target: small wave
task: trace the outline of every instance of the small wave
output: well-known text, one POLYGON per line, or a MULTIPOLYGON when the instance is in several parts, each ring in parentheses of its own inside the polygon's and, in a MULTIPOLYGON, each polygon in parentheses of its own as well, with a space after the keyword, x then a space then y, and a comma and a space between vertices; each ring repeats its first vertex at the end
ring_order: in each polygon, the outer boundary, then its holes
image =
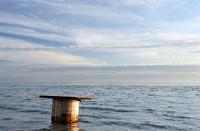
POLYGON ((99 119, 103 117, 92 115, 78 115, 81 117, 87 117, 99 119))
POLYGON ((141 124, 142 126, 147 127, 149 127, 147 129, 149 129, 150 126, 150 128, 154 128, 168 130, 175 130, 173 129, 177 130, 177 128, 171 126, 165 125, 156 124, 150 123, 145 123, 141 124))
POLYGON ((154 94, 148 94, 148 96, 157 96, 154 94))
POLYGON ((137 112, 133 110, 117 109, 109 108, 97 107, 81 107, 82 109, 95 110, 104 111, 109 112, 113 112, 124 113, 137 112))
POLYGON ((175 111, 166 111, 167 114, 175 114, 175 111))
POLYGON ((152 113, 156 111, 152 109, 145 109, 145 112, 152 113))
POLYGON ((11 95, 3 95, 3 97, 14 97, 11 95))
POLYGON ((94 124, 90 121, 79 118, 79 122, 87 124, 94 124))
POLYGON ((198 94, 197 92, 196 96, 200 96, 199 92, 198 94))
POLYGON ((137 124, 129 122, 121 121, 103 121, 102 124, 112 126, 116 126, 123 127, 131 129, 144 129, 142 125, 137 124))
POLYGON ((191 117, 183 116, 176 116, 168 114, 163 114, 163 116, 170 117, 166 120, 176 121, 174 120, 181 119, 181 120, 184 119, 190 119, 198 120, 200 119, 191 117))
POLYGON ((33 99, 28 98, 24 100, 29 101, 33 99))
POLYGON ((163 125, 159 125, 155 124, 145 123, 146 124, 142 124, 140 125, 146 126, 155 127, 156 128, 167 129, 167 126, 163 125))
POLYGON ((0 105, 0 109, 13 110, 15 111, 19 109, 14 107, 1 106, 0 105))
POLYGON ((30 113, 36 113, 45 114, 49 114, 51 112, 47 111, 35 110, 22 110, 19 112, 30 113))
POLYGON ((193 119, 191 117, 183 116, 173 116, 174 118, 187 119, 193 119))
POLYGON ((34 112, 38 113, 36 112, 42 112, 39 110, 22 110, 19 112, 31 113, 36 113, 34 112))
POLYGON ((7 120, 12 120, 12 118, 5 118, 1 119, 6 121, 7 120))

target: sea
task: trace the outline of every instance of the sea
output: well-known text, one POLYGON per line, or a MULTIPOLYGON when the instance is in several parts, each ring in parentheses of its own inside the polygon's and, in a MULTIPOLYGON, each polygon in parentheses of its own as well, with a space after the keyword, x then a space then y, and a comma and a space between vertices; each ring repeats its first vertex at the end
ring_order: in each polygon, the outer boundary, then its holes
POLYGON ((150 84, 146 85, 134 84, 129 85, 95 84, 65 84, 57 85, 59 84, 37 85, 0 85, 0 130, 3 131, 52 131, 126 131, 200 131, 200 85, 169 85, 158 85, 150 84), (87 96, 92 97, 92 100, 81 101, 79 107, 79 120, 78 125, 72 126, 64 124, 59 124, 51 123, 52 101, 51 99, 39 98, 40 95, 72 96, 87 96))

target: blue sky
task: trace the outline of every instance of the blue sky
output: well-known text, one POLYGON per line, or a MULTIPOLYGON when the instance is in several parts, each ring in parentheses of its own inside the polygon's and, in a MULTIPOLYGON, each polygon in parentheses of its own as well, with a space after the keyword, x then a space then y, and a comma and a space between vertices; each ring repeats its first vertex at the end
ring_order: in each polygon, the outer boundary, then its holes
POLYGON ((0 59, 1 65, 1 74, 0 79, 2 83, 16 82, 20 83, 46 83, 50 82, 57 83, 76 83, 80 82, 99 83, 146 83, 200 83, 200 75, 199 71, 200 61, 200 45, 199 41, 200 21, 199 15, 200 11, 200 2, 197 0, 105 0, 2 0, 0 3, 1 7, 0 30, 0 43, 1 55, 0 59))

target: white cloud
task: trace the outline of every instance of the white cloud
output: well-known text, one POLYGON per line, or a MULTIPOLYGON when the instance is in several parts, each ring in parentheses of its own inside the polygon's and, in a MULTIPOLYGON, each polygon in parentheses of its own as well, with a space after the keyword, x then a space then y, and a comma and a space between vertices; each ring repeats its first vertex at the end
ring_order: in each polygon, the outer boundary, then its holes
POLYGON ((180 7, 186 4, 186 2, 182 0, 120 0, 121 2, 127 5, 133 5, 137 6, 139 5, 147 7, 151 9, 155 9, 163 7, 167 5, 171 5, 171 6, 173 5, 177 7, 178 6, 180 7))
POLYGON ((33 65, 37 65, 62 66, 96 66, 103 65, 106 63, 98 62, 97 61, 97 60, 90 58, 86 58, 79 56, 73 55, 65 52, 59 51, 61 50, 54 47, 40 45, 21 40, 9 38, 0 37, 1 44, 0 42, 1 58, 2 60, 6 60, 15 62, 23 64, 33 65))
POLYGON ((141 5, 152 6, 156 6, 154 5, 159 6, 166 4, 165 3, 169 1, 170 0, 120 0, 123 2, 127 4, 128 5, 141 5))
MULTIPOLYGON (((29 55, 35 62, 32 63, 61 63, 61 65, 82 65, 90 65, 98 63, 111 63, 107 61, 97 62, 95 60, 64 53, 65 52, 91 51, 96 52, 116 52, 120 54, 128 53, 128 54, 139 58, 164 59, 167 63, 185 61, 180 56, 187 57, 187 61, 194 64, 196 59, 190 58, 195 56, 187 53, 186 52, 196 51, 197 46, 199 45, 198 34, 193 33, 189 34, 197 26, 191 25, 197 21, 196 15, 192 16, 192 19, 184 17, 182 21, 166 21, 166 19, 172 17, 161 14, 169 8, 162 8, 161 12, 151 12, 151 10, 158 9, 167 5, 173 5, 172 10, 177 9, 185 4, 186 1, 176 0, 175 1, 169 0, 119 0, 103 1, 99 0, 95 1, 74 1, 38 0, 34 0, 26 1, 21 1, 11 10, 3 8, 7 10, 2 10, 0 22, 3 23, 2 26, 1 32, 6 34, 0 39, 1 40, 0 47, 2 49, 10 49, 10 52, 4 52, 4 56, 12 60, 15 58, 20 61, 31 63, 29 60, 24 58, 23 55, 29 55), (56 46, 60 43, 71 42, 70 46, 63 48, 56 46), (45 61, 36 61, 37 53, 43 56, 45 61), (152 16, 162 15, 162 17, 167 17, 157 21, 152 16), (11 39, 12 35, 23 36, 16 39, 11 39), (171 60, 172 59, 170 54, 177 54, 175 59, 171 60), (33 39, 36 38, 35 43, 31 43, 28 38, 33 39), (33 6, 31 5, 38 5, 38 10, 33 6), (20 56, 19 58, 13 54, 14 52, 20 56), (46 56, 50 56, 54 59, 51 60, 46 56), (5 38, 7 33, 10 38, 5 38), (99 24, 101 28, 100 28, 94 24, 99 24), (24 12, 21 12, 22 9, 28 11, 24 12), (46 44, 41 42, 47 40, 46 44), (49 45, 48 41, 53 42, 49 45), (185 33, 181 31, 186 29, 185 33), (27 39, 22 37, 24 36, 28 37, 27 39), (109 27, 110 23, 113 27, 109 27), (36 53, 36 57, 34 57, 34 53, 36 53), (92 29, 90 24, 93 24, 92 29), (176 53, 181 50, 181 53, 176 53), (179 5, 176 4, 180 1, 179 5), (190 24, 185 28, 188 23, 190 24), (142 9, 138 9, 140 6, 142 9), (148 27, 142 27, 143 25, 148 27), (53 43, 55 41, 59 43, 53 43), (144 13, 142 10, 144 8, 144 13)), ((99 56, 92 56, 93 58, 97 57, 97 60, 99 56)), ((191 5, 187 7, 192 7, 191 5)))
POLYGON ((44 46, 39 45, 31 44, 33 43, 26 42, 22 40, 18 40, 10 38, 8 38, 0 37, 0 42, 1 40, 0 47, 1 49, 10 48, 14 48, 12 49, 17 48, 41 48, 44 46))
POLYGON ((49 40, 54 41, 64 42, 68 43, 66 42, 70 41, 70 38, 62 34, 56 33, 45 33, 39 32, 34 29, 27 28, 23 27, 17 27, 13 26, 15 27, 6 26, 6 28, 2 27, 1 32, 2 32, 6 33, 11 34, 29 37, 34 38, 49 40))
POLYGON ((56 66, 97 66, 98 64, 94 62, 94 60, 89 59, 82 57, 69 54, 50 51, 11 51, 5 51, 1 52, 1 57, 2 59, 17 62, 22 64, 33 65, 39 65, 56 66))
POLYGON ((18 49, 47 49, 47 47, 33 43, 27 42, 22 40, 10 38, 0 37, 0 41, 1 41, 0 45, 0 49, 2 50, 7 49, 15 49, 13 50, 18 49))
POLYGON ((121 32, 114 30, 103 30, 105 29, 99 30, 79 29, 75 30, 74 30, 73 34, 74 34, 72 39, 77 43, 79 47, 95 47, 100 48, 102 47, 113 48, 117 47, 122 48, 135 48, 140 47, 144 48, 151 47, 149 48, 162 47, 171 47, 178 46, 176 47, 192 46, 196 46, 198 42, 198 36, 196 35, 191 34, 171 33, 152 33, 148 32, 144 33, 140 33, 128 32, 128 33, 121 31, 121 32))
POLYGON ((102 3, 100 2, 96 1, 92 2, 88 2, 76 1, 77 2, 71 1, 59 1, 61 2, 55 1, 51 1, 37 0, 33 2, 36 2, 40 4, 42 4, 46 7, 47 6, 51 9, 47 12, 43 12, 43 14, 53 14, 51 15, 59 14, 57 15, 62 14, 62 15, 67 14, 78 15, 92 17, 100 19, 105 19, 116 20, 116 19, 125 21, 126 20, 142 20, 142 17, 136 14, 123 10, 115 10, 115 3, 117 3, 120 1, 105 2, 101 2, 105 4, 102 5, 98 3, 102 3), (111 5, 109 4, 112 3, 111 5), (129 19, 124 19, 127 18, 129 19), (119 12, 121 13, 118 13, 119 12))
POLYGON ((55 30, 59 29, 57 27, 47 22, 45 22, 40 19, 35 18, 31 18, 31 17, 19 14, 15 14, 1 13, 1 17, 0 21, 3 23, 10 24, 19 25, 27 27, 43 29, 48 29, 55 30))
POLYGON ((143 58, 150 58, 148 59, 157 58, 159 56, 159 52, 157 51, 146 51, 146 50, 142 52, 138 52, 131 54, 134 56, 135 56, 143 58))
MULTIPOLYGON (((79 27, 86 26, 90 26, 90 22, 91 23, 95 21, 100 21, 99 24, 103 26, 104 26, 108 25, 105 23, 112 23, 112 25, 115 23, 120 24, 124 24, 138 21, 139 22, 144 19, 141 16, 136 14, 136 13, 125 10, 121 10, 117 9, 116 10, 114 6, 103 6, 101 5, 88 3, 86 4, 83 2, 79 2, 82 4, 78 4, 75 2, 71 2, 59 1, 61 2, 54 1, 50 1, 39 0, 35 1, 24 1, 21 3, 30 8, 31 9, 27 11, 29 12, 24 12, 24 15, 19 12, 16 11, 15 13, 6 12, 6 10, 3 10, 1 14, 1 19, 0 21, 7 24, 11 24, 24 26, 30 28, 44 29, 50 31, 54 31, 59 32, 62 30, 62 34, 64 34, 68 32, 72 26, 81 26, 79 27), (37 8, 39 9, 35 11, 34 7, 31 6, 35 4, 40 7, 37 8), (78 21, 82 19, 84 20, 82 21, 86 21, 88 22, 84 22, 78 21), (62 16, 61 20, 56 18, 59 17, 62 16), (45 16, 45 18, 42 17, 45 16), (64 30, 66 29, 67 31, 64 30)), ((24 8, 20 3, 18 8, 24 8)))

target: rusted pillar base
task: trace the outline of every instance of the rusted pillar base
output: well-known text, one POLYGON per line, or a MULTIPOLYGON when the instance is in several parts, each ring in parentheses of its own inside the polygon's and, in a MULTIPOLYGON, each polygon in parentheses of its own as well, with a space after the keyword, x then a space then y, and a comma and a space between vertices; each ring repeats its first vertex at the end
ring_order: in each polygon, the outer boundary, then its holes
POLYGON ((52 123, 65 123, 69 124, 78 123, 79 104, 79 101, 75 99, 59 99, 55 98, 53 99, 52 108, 52 123))
POLYGON ((51 116, 52 123, 65 123, 71 125, 78 125, 78 120, 79 108, 79 104, 81 100, 90 100, 93 98, 89 97, 75 97, 59 96, 47 96, 41 95, 40 98, 51 98, 53 99, 52 106, 52 118, 51 116))

